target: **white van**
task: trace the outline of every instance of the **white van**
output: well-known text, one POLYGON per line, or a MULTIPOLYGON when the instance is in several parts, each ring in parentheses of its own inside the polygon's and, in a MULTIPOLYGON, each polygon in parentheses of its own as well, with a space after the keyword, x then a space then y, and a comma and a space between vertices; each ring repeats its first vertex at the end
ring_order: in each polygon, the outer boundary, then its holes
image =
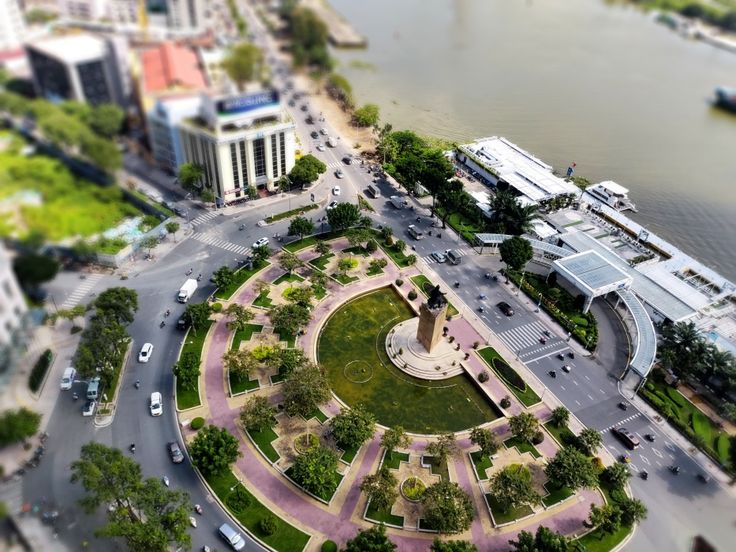
POLYGON ((381 194, 377 187, 376 187, 372 185, 368 185, 367 190, 368 194, 372 196, 374 198, 379 198, 381 194))
POLYGON ((68 390, 72 387, 74 380, 76 376, 76 371, 74 367, 69 367, 65 369, 62 377, 60 386, 61 390, 68 390))
POLYGON ((86 395, 87 400, 97 400, 99 396, 100 386, 100 378, 98 377, 91 380, 88 384, 86 395))
POLYGON ((227 541, 230 546, 235 550, 240 550, 245 547, 245 542, 240 534, 229 525, 226 523, 219 527, 219 533, 222 538, 227 541))

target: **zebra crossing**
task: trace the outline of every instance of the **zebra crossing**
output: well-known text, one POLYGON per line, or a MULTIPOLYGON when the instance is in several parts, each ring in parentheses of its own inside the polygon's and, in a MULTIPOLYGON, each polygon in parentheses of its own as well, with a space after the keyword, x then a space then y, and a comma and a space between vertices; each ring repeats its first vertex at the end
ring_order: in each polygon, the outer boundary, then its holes
POLYGON ((85 279, 81 281, 80 285, 71 293, 59 307, 60 309, 65 310, 75 307, 81 300, 87 296, 100 279, 104 278, 104 274, 96 273, 94 274, 88 274, 85 279))
MULTIPOLYGON (((461 257, 468 255, 472 253, 472 251, 467 249, 454 249, 453 251, 457 253, 461 257)), ((431 254, 421 257, 426 263, 431 264, 437 264, 437 261, 433 258, 431 254)))
POLYGON ((241 255, 246 256, 250 254, 252 250, 251 248, 236 244, 225 240, 220 239, 206 233, 199 233, 195 232, 192 237, 202 243, 223 249, 241 255))
POLYGON ((219 213, 215 212, 209 212, 198 216, 191 221, 190 222, 191 225, 194 226, 204 223, 218 216, 219 213))
POLYGON ((345 166, 344 163, 343 163, 339 161, 335 161, 335 162, 326 163, 328 169, 337 169, 345 166))
MULTIPOLYGON (((511 350, 518 351, 534 346, 541 346, 540 340, 544 335, 545 327, 540 321, 535 321, 498 333, 499 337, 508 345, 511 350)), ((560 341, 556 338, 548 338, 544 348, 551 348, 555 346, 559 346, 560 341)))

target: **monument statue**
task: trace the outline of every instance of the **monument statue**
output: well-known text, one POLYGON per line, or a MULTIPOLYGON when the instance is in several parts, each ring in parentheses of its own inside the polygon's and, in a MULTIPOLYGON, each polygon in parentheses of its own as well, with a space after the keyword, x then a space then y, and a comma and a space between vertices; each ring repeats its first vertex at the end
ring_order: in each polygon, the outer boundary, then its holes
POLYGON ((430 292, 427 304, 430 309, 436 309, 441 307, 447 304, 447 299, 445 298, 445 294, 440 291, 440 286, 436 285, 430 292))

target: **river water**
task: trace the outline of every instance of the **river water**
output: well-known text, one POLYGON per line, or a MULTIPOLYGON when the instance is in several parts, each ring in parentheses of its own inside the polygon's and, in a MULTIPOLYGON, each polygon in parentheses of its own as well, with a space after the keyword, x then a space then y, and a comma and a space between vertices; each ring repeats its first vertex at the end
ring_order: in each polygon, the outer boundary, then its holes
POLYGON ((640 212, 632 217, 729 278, 736 281, 736 117, 713 109, 708 102, 716 85, 736 86, 736 54, 683 38, 628 4, 599 0, 329 0, 369 41, 368 49, 337 52, 339 71, 352 82, 357 103, 376 102, 381 108, 382 119, 399 127, 460 141, 494 135, 505 136, 562 171, 575 160, 578 174, 594 181, 613 180, 627 187, 640 212), (372 68, 360 67, 366 61, 372 68))

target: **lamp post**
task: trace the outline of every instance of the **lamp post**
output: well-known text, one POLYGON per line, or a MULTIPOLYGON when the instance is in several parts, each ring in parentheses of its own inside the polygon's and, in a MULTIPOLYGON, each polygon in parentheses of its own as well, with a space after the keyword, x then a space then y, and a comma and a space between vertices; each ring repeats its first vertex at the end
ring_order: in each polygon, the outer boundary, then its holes
POLYGON ((540 311, 542 296, 542 295, 540 292, 538 295, 538 300, 537 305, 535 311, 537 313, 541 312, 540 311))

